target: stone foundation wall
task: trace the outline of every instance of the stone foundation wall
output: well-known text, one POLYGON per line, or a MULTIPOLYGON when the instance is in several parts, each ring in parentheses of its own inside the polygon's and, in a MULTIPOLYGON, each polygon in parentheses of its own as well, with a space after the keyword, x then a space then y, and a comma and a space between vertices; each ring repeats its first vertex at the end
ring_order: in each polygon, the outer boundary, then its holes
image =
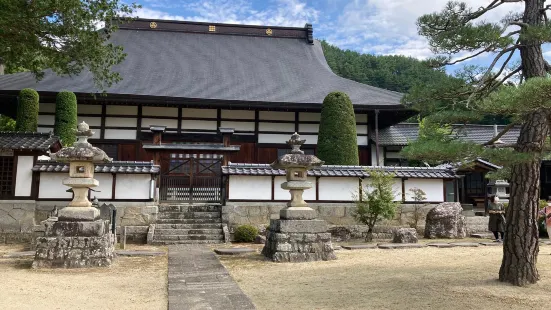
MULTIPOLYGON (((41 236, 39 225, 53 215, 56 209, 60 210, 69 203, 66 201, 45 201, 23 200, 4 200, 0 202, 0 243, 28 243, 32 241, 34 229, 34 238, 41 236)), ((158 207, 151 202, 118 202, 100 201, 100 205, 104 203, 108 204, 111 203, 116 206, 117 210, 116 222, 117 230, 117 235, 122 233, 121 226, 127 226, 131 227, 127 231, 127 242, 132 243, 145 243, 149 225, 155 223, 157 219, 158 207)))
MULTIPOLYGON (((228 224, 229 229, 232 234, 238 226, 246 224, 252 225, 258 227, 260 231, 264 231, 269 224, 270 220, 279 218, 279 211, 285 207, 285 203, 268 203, 264 202, 260 203, 248 202, 228 202, 222 209, 222 222, 228 224)), ((368 228, 364 225, 358 225, 352 215, 356 207, 353 203, 346 204, 328 203, 312 203, 308 205, 317 212, 318 218, 326 221, 331 228, 334 236, 341 226, 347 231, 342 230, 343 239, 349 234, 349 239, 364 238, 368 228)), ((416 212, 415 206, 410 204, 406 204, 400 206, 396 213, 396 217, 392 220, 388 221, 381 221, 374 229, 374 238, 379 239, 392 239, 392 230, 398 227, 408 227, 412 224, 415 212, 419 213, 418 217, 417 230, 421 235, 424 231, 426 215, 430 209, 437 205, 427 205, 418 207, 416 212)))

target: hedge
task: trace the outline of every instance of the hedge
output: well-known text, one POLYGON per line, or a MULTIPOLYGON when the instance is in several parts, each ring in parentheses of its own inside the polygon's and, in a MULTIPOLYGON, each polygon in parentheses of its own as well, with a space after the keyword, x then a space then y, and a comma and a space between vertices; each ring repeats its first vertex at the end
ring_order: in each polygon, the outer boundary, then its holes
POLYGON ((38 125, 39 99, 38 93, 34 90, 29 88, 25 88, 20 91, 18 101, 17 111, 16 126, 16 131, 23 132, 36 132, 38 125))
POLYGON ((59 93, 56 97, 55 119, 54 134, 60 138, 64 146, 71 146, 76 141, 75 130, 77 126, 77 100, 76 95, 72 92, 64 91, 59 93))
POLYGON ((322 105, 317 147, 317 156, 324 161, 326 165, 359 165, 356 125, 355 115, 351 100, 345 93, 339 92, 332 92, 325 97, 322 105))
POLYGON ((240 225, 242 226, 238 226, 234 233, 234 238, 236 242, 253 242, 258 234, 259 232, 257 228, 251 225, 240 225))

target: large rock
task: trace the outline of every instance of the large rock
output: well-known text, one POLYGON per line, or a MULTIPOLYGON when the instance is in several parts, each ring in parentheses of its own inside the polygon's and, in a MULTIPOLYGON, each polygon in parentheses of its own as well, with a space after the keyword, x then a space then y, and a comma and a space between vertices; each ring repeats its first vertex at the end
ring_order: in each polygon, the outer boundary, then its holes
POLYGON ((417 243, 418 241, 417 232, 415 228, 400 228, 393 231, 393 243, 417 243))
POLYGON ((447 238, 451 239, 464 238, 466 237, 466 229, 465 218, 462 214, 462 208, 459 202, 444 202, 431 209, 428 213, 426 219, 425 230, 424 237, 429 239, 442 238, 447 238))

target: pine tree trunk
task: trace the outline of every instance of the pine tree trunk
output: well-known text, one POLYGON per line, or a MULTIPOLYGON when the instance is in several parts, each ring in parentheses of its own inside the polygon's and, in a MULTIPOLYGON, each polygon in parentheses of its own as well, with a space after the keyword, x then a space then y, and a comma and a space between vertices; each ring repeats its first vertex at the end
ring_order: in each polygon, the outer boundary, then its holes
MULTIPOLYGON (((511 192, 509 205, 506 211, 506 229, 503 248, 503 258, 499 274, 500 281, 508 282, 514 285, 522 286, 537 282, 539 278, 537 267, 537 258, 539 251, 539 235, 537 221, 538 206, 540 191, 540 174, 541 160, 536 158, 530 162, 512 165, 511 186, 511 192)), ((542 152, 545 139, 549 133, 548 120, 549 111, 537 111, 527 116, 523 123, 517 143, 516 151, 538 154, 542 152)), ((527 78, 546 76, 545 65, 540 42, 521 40, 522 46, 520 50, 524 78, 527 78)), ((526 0, 523 22, 530 25, 536 25, 541 23, 541 13, 544 6, 544 0, 526 0)))

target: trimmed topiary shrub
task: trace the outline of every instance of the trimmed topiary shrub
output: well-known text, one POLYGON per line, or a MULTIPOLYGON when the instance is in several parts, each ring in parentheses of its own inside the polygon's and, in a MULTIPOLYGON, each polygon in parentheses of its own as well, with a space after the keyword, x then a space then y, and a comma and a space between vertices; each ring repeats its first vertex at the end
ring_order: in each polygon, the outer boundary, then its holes
POLYGON ((251 225, 242 225, 238 227, 237 228, 234 233, 234 237, 236 242, 253 242, 258 234, 259 232, 257 228, 251 225))
POLYGON ((17 111, 16 127, 15 130, 21 132, 36 132, 38 124, 39 100, 39 95, 35 90, 28 88, 20 90, 17 111))
POLYGON ((56 97, 55 120, 54 134, 60 138, 64 146, 71 146, 76 141, 75 130, 77 126, 77 100, 76 95, 72 92, 64 91, 59 93, 56 97))
POLYGON ((332 92, 325 97, 322 107, 317 146, 317 156, 328 165, 358 165, 359 163, 355 115, 350 97, 342 92, 332 92))

